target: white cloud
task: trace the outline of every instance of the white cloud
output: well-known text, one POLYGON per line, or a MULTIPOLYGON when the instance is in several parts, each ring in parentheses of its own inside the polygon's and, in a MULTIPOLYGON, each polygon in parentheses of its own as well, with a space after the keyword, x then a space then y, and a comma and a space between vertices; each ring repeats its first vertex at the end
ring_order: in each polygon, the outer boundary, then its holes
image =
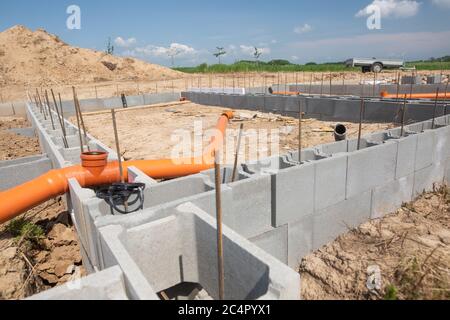
POLYGON ((437 6, 439 7, 446 8, 450 8, 450 0, 432 0, 432 3, 437 6))
POLYGON ((116 46, 124 48, 129 48, 133 46, 137 43, 137 40, 134 38, 124 39, 121 37, 117 37, 114 42, 116 45, 116 46))
POLYGON ((399 58, 414 59, 422 57, 428 57, 446 55, 450 50, 450 30, 447 31, 437 32, 383 33, 369 33, 351 37, 331 38, 308 41, 295 42, 290 45, 291 52, 302 52, 302 58, 319 62, 326 60, 330 60, 324 55, 328 52, 333 52, 333 61, 338 61, 354 57, 379 57, 383 58, 389 56, 399 58))
POLYGON ((165 47, 150 45, 143 47, 138 47, 130 52, 126 52, 130 55, 139 55, 157 57, 163 57, 178 56, 183 57, 196 55, 198 51, 188 45, 176 43, 172 43, 169 47, 165 47))
POLYGON ((298 61, 299 59, 299 57, 295 55, 294 55, 290 57, 292 58, 291 59, 294 61, 298 61))
POLYGON ((414 0, 374 0, 372 3, 361 10, 356 14, 356 17, 364 17, 372 15, 371 9, 375 6, 380 8, 381 12, 381 16, 384 18, 406 18, 414 16, 418 13, 421 3, 414 0))
MULTIPOLYGON (((254 46, 240 45, 241 52, 245 55, 252 56, 254 56, 255 51, 255 47, 254 46)), ((265 54, 270 54, 271 50, 271 49, 267 47, 262 47, 264 48, 258 48, 259 52, 260 52, 264 55, 265 54)))
POLYGON ((307 23, 302 26, 298 26, 294 28, 294 32, 298 34, 302 34, 307 33, 311 31, 312 31, 312 27, 307 23))

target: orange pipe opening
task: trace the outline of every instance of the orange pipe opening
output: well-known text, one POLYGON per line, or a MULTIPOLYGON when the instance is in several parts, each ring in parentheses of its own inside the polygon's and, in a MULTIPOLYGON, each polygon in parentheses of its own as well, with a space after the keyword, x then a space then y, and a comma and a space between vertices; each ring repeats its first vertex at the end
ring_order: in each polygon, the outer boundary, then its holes
MULTIPOLYGON (((91 187, 115 183, 120 181, 119 165, 118 161, 107 163, 107 153, 99 152, 92 152, 81 155, 82 165, 53 170, 33 180, 0 193, 0 224, 8 221, 44 202, 61 195, 69 191, 68 179, 75 178, 82 187, 91 187)), ((223 138, 229 119, 233 119, 233 112, 229 111, 222 114, 216 127, 217 133, 213 138, 202 156, 196 158, 178 159, 150 160, 129 161, 122 164, 125 181, 128 181, 128 168, 134 166, 149 176, 155 179, 168 179, 191 175, 213 168, 214 162, 214 153, 223 142, 223 138)))

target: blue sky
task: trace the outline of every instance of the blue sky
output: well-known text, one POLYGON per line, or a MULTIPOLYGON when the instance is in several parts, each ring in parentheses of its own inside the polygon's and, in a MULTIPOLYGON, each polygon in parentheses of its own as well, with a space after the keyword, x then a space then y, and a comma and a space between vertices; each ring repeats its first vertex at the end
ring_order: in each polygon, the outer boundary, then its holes
POLYGON ((239 59, 252 59, 253 47, 259 47, 263 53, 260 59, 265 60, 283 58, 297 63, 335 61, 355 56, 373 56, 412 59, 435 57, 450 54, 450 0, 348 0, 342 1, 320 0, 313 1, 287 0, 270 1, 264 0, 184 0, 161 1, 129 0, 71 0, 42 0, 36 1, 14 0, 1 0, 0 5, 0 29, 4 30, 19 23, 32 29, 43 28, 72 45, 104 51, 108 37, 115 41, 116 54, 133 56, 164 65, 171 65, 170 52, 176 52, 175 65, 194 65, 204 62, 213 63, 217 61, 212 54, 217 46, 225 47, 228 53, 222 60, 229 63, 239 59), (368 30, 364 13, 357 14, 373 2, 381 9, 381 30, 368 30), (81 8, 81 30, 67 30, 67 7, 74 4, 81 8))

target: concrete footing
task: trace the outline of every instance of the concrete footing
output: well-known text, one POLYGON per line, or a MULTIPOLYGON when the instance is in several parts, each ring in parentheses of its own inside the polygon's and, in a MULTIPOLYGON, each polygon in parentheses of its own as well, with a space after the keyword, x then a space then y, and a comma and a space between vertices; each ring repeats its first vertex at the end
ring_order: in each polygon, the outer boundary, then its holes
MULTIPOLYGON (((356 150, 356 140, 341 141, 303 150, 302 163, 298 163, 299 155, 295 152, 282 156, 239 165, 238 181, 232 183, 228 180, 230 168, 224 168, 222 192, 224 222, 225 291, 228 299, 299 299, 301 281, 296 270, 303 257, 331 241, 343 233, 371 219, 383 217, 419 194, 449 180, 450 156, 450 116, 439 116, 434 123, 434 129, 430 120, 405 126, 405 136, 400 137, 398 128, 363 136, 360 150, 356 150)), ((84 266, 94 276, 84 279, 83 286, 77 292, 65 287, 55 289, 36 298, 73 297, 85 294, 90 298, 158 299, 159 292, 184 283, 197 283, 213 298, 218 298, 215 236, 216 232, 215 211, 214 178, 211 170, 189 177, 158 183, 135 168, 129 168, 130 181, 140 181, 146 184, 144 209, 130 215, 112 215, 108 205, 90 189, 83 189, 75 179, 69 180, 72 217, 80 239, 84 266), (99 283, 105 272, 114 272, 111 282, 99 283)), ((55 166, 63 166, 72 161, 43 125, 36 108, 30 104, 28 111, 41 139, 41 143, 55 166)), ((317 112, 336 114, 328 111, 329 106, 339 104, 333 101, 323 105, 314 101, 309 106, 317 112)), ((285 109, 294 108, 296 101, 281 97, 270 97, 275 105, 283 104, 285 109)), ((90 137, 89 143, 99 148, 105 147, 98 141, 90 137)), ((249 104, 249 97, 240 97, 242 106, 249 104)), ((411 112, 411 116, 421 120, 421 113, 411 112)), ((224 94, 221 99, 232 97, 224 94)))

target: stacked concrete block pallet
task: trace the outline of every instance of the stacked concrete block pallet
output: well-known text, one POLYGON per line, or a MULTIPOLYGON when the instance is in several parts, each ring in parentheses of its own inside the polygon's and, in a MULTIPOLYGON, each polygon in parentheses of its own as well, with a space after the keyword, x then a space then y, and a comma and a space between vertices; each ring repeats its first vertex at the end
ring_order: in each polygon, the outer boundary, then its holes
MULTIPOLYGON (((230 183, 230 168, 223 168, 223 208, 226 242, 225 255, 229 285, 229 298, 298 298, 299 280, 295 271, 302 257, 371 218, 378 218, 398 208, 403 202, 410 201, 421 192, 450 179, 450 116, 436 118, 433 127, 432 120, 405 126, 405 137, 400 137, 400 129, 393 129, 365 136, 361 143, 361 150, 356 150, 356 141, 352 140, 323 145, 302 151, 301 157, 296 153, 266 159, 258 162, 241 164, 237 181, 230 183), (238 265, 244 254, 246 261, 254 261, 247 266, 238 265), (240 287, 238 282, 245 282, 245 288, 240 287)), ((200 283, 214 299, 218 294, 210 271, 202 269, 204 264, 213 269, 210 244, 214 244, 215 206, 213 175, 211 170, 189 177, 158 183, 135 168, 129 168, 130 180, 146 183, 144 210, 126 216, 112 215, 106 203, 96 197, 94 191, 81 188, 76 180, 70 180, 70 195, 74 217, 82 246, 84 262, 90 272, 119 266, 122 273, 128 298, 156 298, 155 293, 185 280, 200 283), (149 257, 165 251, 168 255, 155 260, 149 257), (137 249, 144 243, 146 250, 137 249), (184 262, 175 261, 181 256, 184 262), (166 274, 164 270, 173 270, 166 274)), ((36 109, 30 108, 31 113, 38 113, 36 109)), ((60 148, 54 148, 56 153, 60 153, 60 148)), ((40 126, 38 130, 47 130, 40 126)))

